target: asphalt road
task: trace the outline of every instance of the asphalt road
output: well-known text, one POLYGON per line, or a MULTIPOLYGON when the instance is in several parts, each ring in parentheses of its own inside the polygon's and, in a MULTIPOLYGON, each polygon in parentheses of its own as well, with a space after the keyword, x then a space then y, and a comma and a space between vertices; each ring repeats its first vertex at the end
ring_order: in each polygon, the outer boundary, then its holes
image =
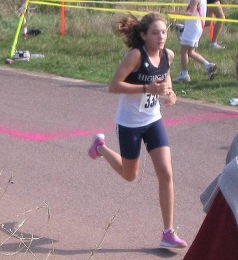
MULTIPOLYGON (((34 259, 125 260, 182 259, 187 250, 165 250, 158 247, 163 226, 158 200, 158 183, 149 157, 143 147, 141 157, 141 173, 137 180, 131 183, 127 183, 113 172, 103 159, 91 160, 86 154, 94 133, 105 132, 107 144, 112 148, 118 150, 114 121, 118 96, 107 92, 106 86, 83 81, 57 77, 50 75, 26 72, 6 67, 0 67, 0 109, 1 113, 0 132, 1 152, 0 156, 1 184, 0 196, 1 200, 0 223, 0 259, 34 259)), ((199 200, 200 193, 220 172, 224 165, 227 150, 233 138, 238 132, 238 107, 211 105, 205 103, 179 99, 174 107, 165 107, 162 100, 162 109, 172 151, 176 200, 175 211, 175 226, 179 228, 177 233, 191 244, 205 216, 199 200)))

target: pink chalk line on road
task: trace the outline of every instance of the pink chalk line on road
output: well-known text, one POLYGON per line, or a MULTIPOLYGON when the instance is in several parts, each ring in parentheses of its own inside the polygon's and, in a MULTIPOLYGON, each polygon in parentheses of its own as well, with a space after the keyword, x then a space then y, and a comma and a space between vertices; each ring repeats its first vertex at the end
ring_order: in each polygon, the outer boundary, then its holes
POLYGON ((20 131, 8 129, 4 127, 0 126, 0 132, 19 138, 25 139, 33 141, 45 141, 49 140, 66 138, 70 137, 81 136, 89 135, 99 133, 97 132, 102 132, 102 130, 77 130, 70 132, 63 133, 49 134, 44 134, 28 133, 18 132, 20 131))
MULTIPOLYGON (((101 129, 87 130, 76 130, 63 133, 48 134, 28 133, 24 133, 16 130, 12 130, 2 126, 0 126, 0 132, 19 138, 20 138, 32 141, 44 141, 58 139, 73 137, 77 137, 90 135, 102 132, 106 132, 105 131, 101 129)), ((222 120, 236 118, 238 118, 238 113, 219 113, 212 112, 208 113, 199 115, 187 115, 183 117, 179 118, 169 119, 164 120, 166 126, 172 126, 184 124, 191 124, 203 122, 207 121, 222 120)))

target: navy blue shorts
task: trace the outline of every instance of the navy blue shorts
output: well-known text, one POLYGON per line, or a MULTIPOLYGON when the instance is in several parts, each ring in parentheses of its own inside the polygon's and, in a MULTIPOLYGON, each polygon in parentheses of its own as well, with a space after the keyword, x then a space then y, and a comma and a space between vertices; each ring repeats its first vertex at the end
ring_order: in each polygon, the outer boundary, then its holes
POLYGON ((145 144, 148 152, 154 149, 160 147, 169 146, 168 140, 163 121, 162 119, 157 121, 145 126, 141 127, 132 128, 119 125, 117 126, 119 141, 121 156, 126 159, 135 159, 139 157, 141 149, 141 145, 142 139, 145 144))

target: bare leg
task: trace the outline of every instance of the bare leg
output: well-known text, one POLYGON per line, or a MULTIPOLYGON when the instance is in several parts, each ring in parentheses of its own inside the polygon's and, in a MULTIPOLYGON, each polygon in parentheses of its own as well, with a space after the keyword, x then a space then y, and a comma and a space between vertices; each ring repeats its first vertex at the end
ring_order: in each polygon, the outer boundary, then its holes
POLYGON ((198 53, 196 52, 195 48, 191 48, 189 52, 189 57, 193 58, 194 60, 198 62, 202 65, 206 62, 206 59, 198 53))
POLYGON ((139 171, 139 159, 128 160, 128 159, 123 158, 117 153, 112 150, 105 145, 101 146, 98 146, 98 150, 99 154, 103 156, 113 169, 122 177, 126 180, 130 182, 134 180, 137 176, 139 171))
MULTIPOLYGON (((218 5, 215 7, 209 7, 207 10, 207 17, 214 17, 221 19, 225 19, 225 16, 222 7, 220 5, 220 1, 218 1, 214 4, 218 5)), ((212 41, 212 43, 216 43, 218 40, 218 38, 222 29, 224 23, 222 22, 217 21, 214 26, 213 36, 212 41)))
POLYGON ((181 48, 181 60, 182 70, 187 70, 188 61, 189 57, 194 59, 194 60, 198 62, 202 65, 206 62, 207 62, 205 58, 198 53, 196 51, 194 47, 186 46, 187 45, 182 45, 181 48))
MULTIPOLYGON (((212 42, 217 42, 224 23, 222 22, 216 22, 214 26, 214 29, 212 42)), ((225 19, 225 16, 222 8, 219 4, 219 6, 216 7, 213 12, 214 12, 214 14, 217 18, 221 19, 225 19)), ((220 2, 218 3, 220 4, 220 2)))
POLYGON ((191 47, 185 45, 181 45, 181 64, 182 70, 188 70, 188 62, 189 58, 188 54, 191 47))
MULTIPOLYGON (((171 160, 170 147, 163 147, 161 148, 157 148, 151 151, 150 153, 159 182, 159 198, 162 214, 164 226, 164 230, 160 244, 161 247, 178 248, 182 248, 187 246, 186 242, 178 237, 173 230, 174 200, 174 194, 172 172, 171 160)), ((114 170, 127 181, 133 181, 138 174, 139 164, 139 158, 133 160, 123 159, 120 155, 109 148, 104 144, 96 147, 99 154, 103 155, 104 157, 114 170)))
POLYGON ((159 197, 162 214, 165 229, 173 229, 174 201, 173 175, 171 163, 171 159, 170 148, 168 147, 163 147, 161 148, 157 148, 151 151, 150 153, 157 176, 157 177, 159 181, 159 197))
POLYGON ((217 68, 215 64, 213 63, 208 62, 205 58, 195 51, 195 49, 192 49, 189 54, 191 58, 192 58, 201 64, 202 66, 206 71, 208 75, 208 79, 211 80, 213 80, 215 76, 217 68))

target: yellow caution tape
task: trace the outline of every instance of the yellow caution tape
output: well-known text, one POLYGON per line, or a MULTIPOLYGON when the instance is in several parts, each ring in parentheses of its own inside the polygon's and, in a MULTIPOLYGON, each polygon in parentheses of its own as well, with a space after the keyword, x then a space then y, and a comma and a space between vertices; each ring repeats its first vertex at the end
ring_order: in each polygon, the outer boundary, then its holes
MULTIPOLYGON (((101 11, 117 13, 129 13, 142 16, 148 13, 148 11, 140 11, 124 9, 106 8, 98 7, 94 7, 75 5, 63 5, 64 7, 68 8, 85 9, 90 10, 101 11)), ((177 14, 165 14, 161 13, 161 15, 165 15, 172 19, 190 20, 194 20, 198 19, 201 20, 218 21, 223 22, 238 23, 238 20, 232 19, 222 19, 210 17, 202 18, 204 17, 194 16, 188 16, 177 14)), ((62 5, 61 3, 52 3, 55 2, 61 2, 61 0, 51 0, 51 2, 39 1, 30 0, 31 3, 36 4, 44 5, 55 6, 61 7, 62 5)), ((69 0, 65 0, 65 2, 69 2, 94 3, 111 3, 113 2, 99 1, 83 1, 69 0)), ((136 4, 141 2, 116 2, 121 4, 123 3, 132 4, 136 4)), ((153 3, 154 4, 162 5, 163 4, 172 5, 172 3, 153 3)), ((152 3, 153 2, 146 2, 148 3, 152 3)), ((115 2, 112 3, 115 4, 115 2)), ((173 6, 175 5, 174 3, 173 6)))

